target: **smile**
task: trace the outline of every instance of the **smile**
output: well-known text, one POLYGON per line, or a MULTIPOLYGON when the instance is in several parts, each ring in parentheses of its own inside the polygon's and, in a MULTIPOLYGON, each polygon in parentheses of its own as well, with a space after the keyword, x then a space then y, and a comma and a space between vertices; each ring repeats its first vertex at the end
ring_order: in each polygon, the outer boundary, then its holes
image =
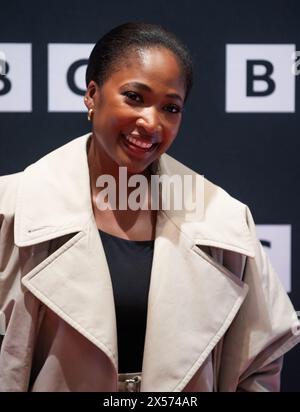
POLYGON ((150 149, 153 145, 153 143, 147 143, 137 139, 129 135, 130 136, 125 136, 126 140, 135 145, 141 148, 148 149, 150 149))
POLYGON ((126 135, 122 134, 122 136, 124 140, 124 142, 127 147, 135 152, 138 152, 143 153, 152 151, 153 148, 158 145, 156 143, 146 142, 134 137, 130 135, 126 135))

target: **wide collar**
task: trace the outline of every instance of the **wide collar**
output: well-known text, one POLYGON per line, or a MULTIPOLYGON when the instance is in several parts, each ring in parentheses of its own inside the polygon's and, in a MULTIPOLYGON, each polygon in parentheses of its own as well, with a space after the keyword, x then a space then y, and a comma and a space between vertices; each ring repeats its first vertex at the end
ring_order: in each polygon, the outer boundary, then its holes
MULTIPOLYGON (((189 215, 188 222, 182 212, 166 211, 158 213, 148 306, 147 325, 144 353, 142 391, 182 391, 226 331, 246 296, 248 287, 233 274, 211 259, 198 246, 214 246, 253 257, 251 239, 244 217, 245 207, 217 187, 205 180, 205 194, 204 217, 189 215)), ((18 195, 15 226, 15 239, 17 246, 22 247, 34 245, 66 235, 75 234, 66 243, 23 277, 22 283, 39 299, 107 355, 116 369, 118 364, 116 326, 113 294, 109 271, 100 237, 93 217, 87 159, 87 143, 90 135, 85 135, 51 153, 35 164, 26 169, 23 175, 18 195)), ((167 155, 162 155, 159 161, 159 173, 180 174, 194 173, 167 155)))
MULTIPOLYGON (((86 134, 55 150, 27 168, 23 173, 17 199, 15 223, 15 241, 18 246, 28 246, 55 238, 67 234, 82 231, 93 214, 91 199, 89 173, 87 158, 87 145, 91 134, 86 134)), ((251 235, 246 222, 246 206, 234 199, 219 187, 204 179, 203 213, 173 210, 166 210, 166 216, 183 232, 197 244, 212 246, 233 251, 248 256, 254 256, 254 252, 251 235)), ((158 164, 158 174, 172 176, 177 175, 181 177, 190 175, 194 177, 198 174, 165 153, 160 158, 158 164)))

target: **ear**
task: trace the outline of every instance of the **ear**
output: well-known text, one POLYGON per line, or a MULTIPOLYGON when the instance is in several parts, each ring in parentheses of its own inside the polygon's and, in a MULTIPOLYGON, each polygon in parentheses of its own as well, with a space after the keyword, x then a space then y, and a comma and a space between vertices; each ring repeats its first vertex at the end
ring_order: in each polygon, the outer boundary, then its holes
POLYGON ((99 88, 99 87, 96 82, 92 80, 88 85, 87 90, 85 94, 84 101, 85 105, 89 111, 89 109, 94 109, 95 105, 95 97, 99 88))

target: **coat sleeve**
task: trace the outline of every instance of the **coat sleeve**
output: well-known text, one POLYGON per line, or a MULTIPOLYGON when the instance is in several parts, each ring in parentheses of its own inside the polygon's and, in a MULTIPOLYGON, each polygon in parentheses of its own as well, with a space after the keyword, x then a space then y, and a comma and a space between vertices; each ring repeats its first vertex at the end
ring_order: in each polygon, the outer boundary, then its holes
POLYGON ((26 293, 22 287, 21 282, 21 273, 20 266, 19 251, 14 242, 14 217, 16 202, 16 196, 20 174, 9 175, 11 176, 0 177, 0 314, 1 318, 0 349, 0 392, 23 391, 28 391, 29 385, 35 336, 35 329, 32 325, 36 324, 36 320, 39 312, 39 303, 30 293, 26 293))
POLYGON ((243 280, 249 287, 248 294, 238 314, 230 328, 224 340, 220 385, 220 390, 229 391, 280 391, 280 376, 282 365, 283 355, 300 341, 299 320, 290 300, 257 237, 254 223, 250 211, 246 208, 247 223, 253 240, 255 251, 255 258, 247 258, 243 280))

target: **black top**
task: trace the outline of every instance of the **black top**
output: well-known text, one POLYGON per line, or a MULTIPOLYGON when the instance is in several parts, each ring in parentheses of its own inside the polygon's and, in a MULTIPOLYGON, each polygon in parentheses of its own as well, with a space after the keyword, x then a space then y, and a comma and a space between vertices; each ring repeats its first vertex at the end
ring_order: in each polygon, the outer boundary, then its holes
POLYGON ((107 260, 112 282, 115 303, 118 341, 119 373, 141 372, 143 356, 147 314, 147 305, 154 246, 154 240, 136 241, 124 239, 99 230, 107 260))

